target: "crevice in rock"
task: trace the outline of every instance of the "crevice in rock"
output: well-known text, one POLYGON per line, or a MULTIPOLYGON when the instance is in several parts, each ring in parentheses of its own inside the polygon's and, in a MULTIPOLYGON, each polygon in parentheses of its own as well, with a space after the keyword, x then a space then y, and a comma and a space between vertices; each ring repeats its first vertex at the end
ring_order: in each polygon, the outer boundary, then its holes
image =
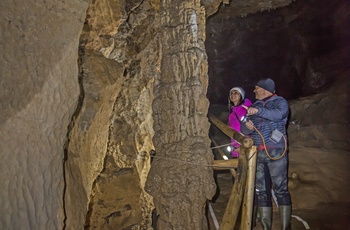
POLYGON ((64 185, 63 190, 63 199, 62 197, 63 205, 63 211, 64 215, 63 220, 63 228, 61 229, 65 230, 67 226, 66 223, 67 219, 66 200, 67 181, 66 178, 67 172, 66 163, 68 159, 68 149, 71 136, 71 132, 73 127, 75 123, 75 119, 78 117, 81 112, 82 107, 84 99, 84 91, 83 82, 84 70, 81 66, 83 62, 82 58, 83 58, 85 50, 86 41, 82 41, 79 43, 78 54, 78 62, 77 62, 79 69, 78 78, 78 82, 80 91, 78 99, 77 98, 76 108, 73 114, 72 115, 71 120, 67 128, 67 135, 66 140, 64 146, 64 156, 62 165, 63 169, 63 181, 64 185))

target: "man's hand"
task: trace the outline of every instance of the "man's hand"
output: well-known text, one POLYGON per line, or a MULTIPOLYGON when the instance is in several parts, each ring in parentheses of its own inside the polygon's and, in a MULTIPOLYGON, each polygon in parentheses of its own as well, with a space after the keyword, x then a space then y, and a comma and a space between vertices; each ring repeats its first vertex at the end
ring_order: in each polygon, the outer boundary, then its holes
MULTIPOLYGON (((259 110, 256 108, 252 107, 248 107, 244 105, 241 106, 247 110, 247 114, 246 115, 248 116, 253 115, 257 113, 258 113, 259 110)), ((248 128, 246 129, 253 130, 254 128, 254 123, 250 120, 248 120, 245 124, 245 126, 248 128)))
POLYGON ((244 105, 241 106, 247 110, 247 114, 245 114, 249 116, 252 115, 257 114, 259 110, 257 109, 259 108, 249 107, 248 107, 244 105))
POLYGON ((247 129, 252 130, 254 129, 254 123, 250 120, 246 122, 245 125, 247 128, 247 129))

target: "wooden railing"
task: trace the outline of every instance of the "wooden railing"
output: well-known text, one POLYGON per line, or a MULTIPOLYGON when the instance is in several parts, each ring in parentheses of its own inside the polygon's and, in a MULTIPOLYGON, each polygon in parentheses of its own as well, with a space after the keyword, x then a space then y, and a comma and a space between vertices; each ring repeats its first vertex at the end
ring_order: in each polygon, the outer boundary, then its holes
MULTIPOLYGON (((233 230, 237 224, 237 219, 242 207, 240 226, 240 230, 248 230, 252 229, 253 198, 254 196, 254 187, 256 164, 256 146, 253 145, 252 139, 234 130, 222 122, 212 114, 208 114, 209 121, 229 137, 241 143, 239 150, 240 154, 238 159, 220 160, 214 160, 214 166, 217 165, 221 167, 213 168, 215 170, 222 170, 222 166, 229 168, 230 172, 235 178, 231 194, 219 227, 220 230, 233 230)), ((224 154, 221 150, 217 149, 222 157, 224 154)), ((217 145, 214 139, 213 144, 217 145)))

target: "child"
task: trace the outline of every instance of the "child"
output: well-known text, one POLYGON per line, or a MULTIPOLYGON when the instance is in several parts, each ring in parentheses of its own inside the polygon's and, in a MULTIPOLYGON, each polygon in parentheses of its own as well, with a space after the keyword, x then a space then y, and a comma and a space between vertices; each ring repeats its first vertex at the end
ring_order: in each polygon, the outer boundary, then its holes
MULTIPOLYGON (((247 112, 245 108, 242 105, 249 107, 253 104, 252 103, 249 99, 245 99, 245 91, 240 87, 235 87, 230 90, 229 94, 228 103, 229 101, 228 107, 231 112, 228 118, 228 125, 233 129, 239 132, 240 132, 240 124, 241 126, 240 119, 244 116, 245 116, 247 112)), ((235 150, 241 145, 235 141, 236 140, 231 139, 232 146, 234 149, 232 152, 232 157, 236 159, 239 155, 239 153, 235 150)))

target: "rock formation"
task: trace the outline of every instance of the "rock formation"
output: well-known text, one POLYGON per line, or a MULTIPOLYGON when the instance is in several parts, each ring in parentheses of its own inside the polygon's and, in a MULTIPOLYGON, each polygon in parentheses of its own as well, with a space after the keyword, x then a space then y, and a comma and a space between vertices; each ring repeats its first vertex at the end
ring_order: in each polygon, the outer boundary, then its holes
MULTIPOLYGON (((329 9, 331 22, 320 24, 326 40, 318 39, 309 26, 314 21, 304 21, 314 2, 292 3, 291 8, 273 9, 291 4, 291 0, 222 2, 217 0, 209 1, 120 1, 116 0, 90 1, 83 0, 63 1, 13 1, 5 0, 0 3, 1 44, 0 49, 1 82, 0 95, 1 102, 0 131, 1 180, 3 185, 0 191, 0 229, 150 229, 157 224, 157 229, 207 229, 206 203, 215 193, 215 185, 210 166, 213 159, 210 144, 207 114, 209 103, 225 103, 227 88, 237 82, 249 88, 259 76, 246 70, 250 66, 238 61, 237 54, 248 53, 251 44, 245 39, 263 35, 266 29, 284 28, 269 38, 274 39, 292 27, 291 34, 306 22, 305 30, 311 33, 306 39, 299 37, 278 41, 280 51, 286 43, 290 45, 286 56, 273 56, 272 66, 283 65, 274 73, 286 73, 293 68, 294 78, 287 78, 288 87, 281 87, 283 93, 291 98, 319 93, 333 83, 332 79, 346 66, 348 31, 344 25, 348 17, 348 4, 340 0, 332 2, 331 6, 318 14, 320 20, 329 9), (318 52, 319 45, 310 46, 315 40, 322 43, 330 38, 340 43, 318 52), (229 69, 223 59, 242 65, 233 67, 233 72, 222 74, 222 68, 229 69), (302 82, 302 90, 291 94, 302 82), (327 28, 333 28, 331 35, 327 37, 327 28), (273 21, 270 25, 258 25, 262 22, 273 21), (293 53, 293 44, 297 44, 298 52, 293 53), (288 16, 270 15, 269 11, 288 16), (234 82, 225 76, 235 75, 234 82), (236 75, 237 68, 245 74, 236 75), (342 51, 340 56, 331 51, 342 51), (247 29, 257 32, 248 34, 247 29), (261 11, 257 16, 248 16, 261 11), (294 59, 292 66, 287 64, 294 59), (153 149, 157 154, 151 156, 153 149)), ((253 62, 246 56, 242 59, 248 64, 253 62)), ((262 51, 255 56, 264 56, 262 51)), ((282 85, 282 78, 276 81, 282 85)), ((315 8, 316 15, 321 9, 315 8)))
POLYGON ((77 63, 79 38, 86 15, 85 11, 88 5, 87 1, 78 0, 68 1, 9 1, 5 0, 0 3, 1 44, 0 49, 1 76, 0 93, 1 108, 0 129, 0 151, 1 161, 0 166, 2 187, 0 191, 0 202, 1 206, 0 229, 62 229, 64 225, 65 214, 64 195, 65 186, 64 177, 64 153, 68 127, 77 104, 80 90, 77 77, 78 69, 77 63))

